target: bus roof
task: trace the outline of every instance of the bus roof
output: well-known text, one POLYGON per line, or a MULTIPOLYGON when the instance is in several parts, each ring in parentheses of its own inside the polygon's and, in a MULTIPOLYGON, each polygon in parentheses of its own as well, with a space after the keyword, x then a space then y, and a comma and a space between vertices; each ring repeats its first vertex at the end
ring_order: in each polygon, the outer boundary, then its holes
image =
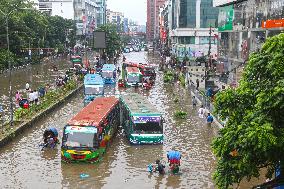
POLYGON ((121 98, 122 103, 131 111, 131 115, 134 116, 142 115, 147 116, 160 116, 161 114, 145 97, 136 93, 131 93, 127 94, 122 94, 120 98, 121 98))
POLYGON ((104 83, 103 78, 98 74, 86 74, 84 78, 84 85, 103 85, 104 83))
POLYGON ((104 64, 102 70, 103 71, 114 71, 116 69, 114 64, 104 64))
POLYGON ((68 121, 68 125, 81 126, 93 126, 98 127, 100 123, 102 123, 107 116, 114 107, 116 105, 119 103, 119 99, 118 99, 113 96, 109 96, 111 97, 102 97, 96 98, 76 115, 70 120, 68 121))
POLYGON ((126 69, 127 73, 140 73, 140 70, 136 67, 127 67, 126 69))
POLYGON ((145 68, 153 68, 153 70, 156 66, 157 68, 157 66, 153 64, 141 63, 127 62, 123 63, 131 67, 135 67, 144 69, 145 68))

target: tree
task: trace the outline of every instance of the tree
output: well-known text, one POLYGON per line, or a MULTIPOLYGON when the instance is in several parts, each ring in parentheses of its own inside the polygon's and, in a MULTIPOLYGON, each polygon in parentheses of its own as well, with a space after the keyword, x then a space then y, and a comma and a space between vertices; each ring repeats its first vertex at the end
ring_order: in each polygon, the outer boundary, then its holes
POLYGON ((106 32, 106 51, 108 56, 113 58, 116 52, 117 51, 121 50, 122 46, 122 42, 120 36, 117 31, 116 29, 116 25, 110 24, 105 24, 107 25, 103 25, 98 28, 97 31, 101 31, 106 32))
MULTIPOLYGON (((284 34, 280 34, 271 38, 267 39, 260 52, 251 54, 248 64, 245 69, 240 85, 237 89, 229 89, 217 95, 215 103, 215 110, 223 119, 227 118, 227 123, 225 127, 220 130, 219 136, 215 138, 212 144, 213 150, 218 159, 217 167, 213 177, 216 183, 219 188, 227 188, 235 183, 239 183, 244 177, 249 180, 253 177, 259 177, 261 168, 266 168, 267 172, 266 177, 271 179, 276 167, 284 163, 284 121, 283 117, 284 107, 284 34)), ((279 178, 283 178, 283 166, 281 165, 282 173, 279 178)))
MULTIPOLYGON (((26 0, 18 1, 20 0, 0 0, 0 10, 2 11, 0 15, 0 22, 4 26, 6 25, 6 15, 9 14, 8 18, 10 50, 13 55, 14 56, 10 56, 15 60, 11 60, 11 63, 15 65, 21 64, 24 62, 19 58, 23 58, 21 50, 28 47, 35 48, 42 48, 46 47, 53 48, 59 48, 63 53, 66 42, 67 32, 70 43, 67 45, 74 46, 76 41, 75 36, 75 24, 73 20, 68 20, 58 16, 50 16, 37 10, 33 9, 30 1, 26 0)), ((0 30, 0 46, 3 50, 7 48, 6 31, 6 27, 1 27, 0 30)), ((7 68, 6 60, 4 59, 0 63, 0 70, 7 68)), ((11 54, 1 51, 0 56, 4 58, 11 54)))

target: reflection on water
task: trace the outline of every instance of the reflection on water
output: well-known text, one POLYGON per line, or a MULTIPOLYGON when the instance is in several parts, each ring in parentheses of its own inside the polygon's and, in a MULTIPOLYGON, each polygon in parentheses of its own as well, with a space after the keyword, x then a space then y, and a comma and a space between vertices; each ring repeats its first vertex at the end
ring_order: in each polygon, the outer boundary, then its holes
MULTIPOLYGON (((164 125, 165 141, 163 145, 130 146, 120 129, 115 139, 100 163, 96 164, 70 164, 62 163, 60 157, 60 148, 42 151, 38 145, 41 141, 44 130, 50 126, 55 126, 60 132, 60 136, 62 136, 62 130, 66 122, 83 107, 83 94, 78 95, 69 102, 53 113, 34 125, 34 127, 24 132, 22 136, 0 150, 0 188, 97 188, 116 189, 125 188, 129 189, 152 188, 188 188, 193 189, 206 188, 214 188, 212 176, 216 160, 211 151, 210 144, 213 137, 217 135, 217 130, 213 127, 209 127, 205 124, 205 120, 200 120, 196 114, 196 110, 192 108, 188 92, 183 89, 177 90, 170 85, 164 85, 162 82, 162 73, 157 74, 157 81, 153 89, 149 91, 139 89, 135 91, 146 96, 163 114, 166 121, 164 125), (159 159, 166 163, 166 153, 170 150, 178 150, 182 152, 181 171, 181 175, 172 175, 168 173, 162 177, 156 173, 151 174, 147 172, 147 165, 154 162, 159 159), (173 114, 176 109, 182 109, 189 112, 188 119, 180 121, 175 120, 173 114), (89 174, 88 178, 81 179, 79 174, 89 174), (173 102, 174 97, 179 97, 179 103, 173 102)), ((135 59, 141 62, 145 61, 143 53, 133 53, 126 56, 127 60, 135 59)), ((106 94, 110 95, 115 93, 114 87, 106 86, 106 94)), ((121 91, 121 93, 128 92, 133 92, 133 88, 121 91)), ((249 185, 242 187, 246 189, 249 185)))

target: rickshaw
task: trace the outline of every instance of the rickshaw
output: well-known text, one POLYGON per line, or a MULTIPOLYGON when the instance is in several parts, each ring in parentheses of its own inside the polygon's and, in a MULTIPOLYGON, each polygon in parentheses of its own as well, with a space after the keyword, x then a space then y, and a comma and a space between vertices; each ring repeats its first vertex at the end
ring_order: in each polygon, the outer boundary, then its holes
POLYGON ((53 148, 57 145, 55 144, 59 144, 58 136, 58 132, 57 129, 52 127, 53 128, 49 128, 44 131, 43 138, 44 142, 42 146, 44 147, 42 148, 48 147, 53 148))

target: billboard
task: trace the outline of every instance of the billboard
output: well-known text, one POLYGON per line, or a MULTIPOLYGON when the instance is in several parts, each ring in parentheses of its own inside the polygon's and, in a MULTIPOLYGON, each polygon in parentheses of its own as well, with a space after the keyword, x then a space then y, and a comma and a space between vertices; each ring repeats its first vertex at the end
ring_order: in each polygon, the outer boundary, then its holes
POLYGON ((96 31, 92 34, 94 34, 93 37, 93 48, 96 49, 105 49, 106 47, 106 33, 104 32, 98 31, 96 31))
POLYGON ((233 28, 233 24, 234 12, 233 5, 228 5, 230 6, 220 7, 219 9, 218 26, 218 31, 232 30, 233 28))
POLYGON ((237 1, 239 0, 213 0, 213 7, 214 7, 220 6, 232 3, 237 1))

